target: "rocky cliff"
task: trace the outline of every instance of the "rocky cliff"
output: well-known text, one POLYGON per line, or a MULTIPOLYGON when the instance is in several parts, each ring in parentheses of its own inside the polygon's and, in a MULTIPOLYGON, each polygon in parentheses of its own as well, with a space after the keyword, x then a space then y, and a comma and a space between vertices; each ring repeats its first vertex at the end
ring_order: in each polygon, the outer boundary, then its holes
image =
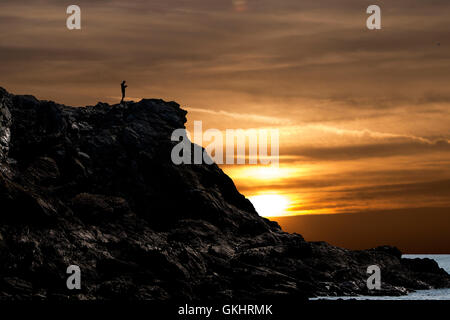
POLYGON ((276 223, 259 217, 250 202, 236 190, 232 180, 215 165, 173 165, 170 156, 174 144, 170 138, 173 130, 184 127, 187 113, 177 103, 151 99, 111 106, 103 103, 93 106, 74 108, 47 101, 40 101, 32 96, 17 96, 0 88, 0 299, 107 299, 196 300, 223 301, 236 299, 303 298, 318 295, 369 294, 366 284, 368 265, 379 265, 382 271, 382 289, 375 294, 403 294, 410 290, 434 287, 450 287, 450 277, 431 260, 404 260, 397 248, 385 247, 364 251, 350 251, 322 243, 308 243, 300 235, 284 233, 276 223), (66 286, 68 265, 79 265, 82 276, 82 289, 69 291, 66 286))

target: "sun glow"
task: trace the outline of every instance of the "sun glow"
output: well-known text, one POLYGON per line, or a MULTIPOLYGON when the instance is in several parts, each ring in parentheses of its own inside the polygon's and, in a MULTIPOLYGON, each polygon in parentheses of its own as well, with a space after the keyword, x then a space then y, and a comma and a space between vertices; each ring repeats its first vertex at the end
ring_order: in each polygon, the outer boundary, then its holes
POLYGON ((286 211, 291 203, 288 198, 284 196, 276 194, 266 194, 264 195, 258 195, 250 197, 249 198, 259 215, 265 217, 277 217, 286 215, 286 211))
POLYGON ((256 180, 261 182, 270 181, 274 181, 283 179, 295 176, 301 176, 305 170, 303 169, 291 167, 265 166, 235 166, 226 170, 228 174, 237 180, 256 180))

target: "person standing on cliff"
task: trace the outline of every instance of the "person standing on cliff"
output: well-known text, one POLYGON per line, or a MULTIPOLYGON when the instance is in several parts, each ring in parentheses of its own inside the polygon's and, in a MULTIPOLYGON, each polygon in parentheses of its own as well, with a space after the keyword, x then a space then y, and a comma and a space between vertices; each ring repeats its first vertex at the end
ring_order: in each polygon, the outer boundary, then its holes
POLYGON ((124 80, 121 84, 122 98, 121 103, 123 103, 125 97, 125 93, 126 89, 128 86, 126 85, 126 81, 124 80))

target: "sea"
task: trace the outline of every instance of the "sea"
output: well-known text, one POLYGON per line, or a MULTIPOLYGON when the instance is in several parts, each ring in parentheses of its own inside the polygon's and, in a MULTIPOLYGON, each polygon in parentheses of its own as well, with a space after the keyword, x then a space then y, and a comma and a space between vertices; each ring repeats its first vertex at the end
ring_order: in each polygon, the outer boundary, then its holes
MULTIPOLYGON (((357 296, 335 297, 319 297, 310 300, 339 300, 337 299, 348 300, 352 299, 359 300, 450 300, 450 288, 445 289, 421 290, 417 291, 404 296, 395 297, 389 296, 357 296)), ((450 274, 450 255, 403 255, 404 258, 429 258, 435 260, 439 265, 442 268, 450 274)))

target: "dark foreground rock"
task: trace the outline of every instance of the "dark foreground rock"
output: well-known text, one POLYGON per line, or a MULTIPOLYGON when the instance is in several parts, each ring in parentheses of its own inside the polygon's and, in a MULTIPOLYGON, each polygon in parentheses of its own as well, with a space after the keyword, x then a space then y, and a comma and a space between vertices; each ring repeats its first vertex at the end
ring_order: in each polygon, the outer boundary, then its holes
POLYGON ((146 100, 111 106, 104 104, 82 108, 73 108, 46 101, 39 101, 31 96, 14 96, 0 88, 0 300, 30 299, 139 299, 224 301, 233 299, 302 298, 318 295, 342 295, 369 294, 366 284, 368 265, 379 265, 382 271, 382 291, 375 294, 403 294, 411 290, 435 287, 450 287, 450 277, 431 260, 405 260, 395 248, 385 247, 364 251, 350 251, 322 243, 308 243, 300 235, 284 233, 276 223, 259 217, 250 202, 237 191, 231 179, 215 165, 173 165, 170 156, 174 143, 170 138, 174 128, 184 128, 187 113, 175 103, 158 100, 146 100), (82 272, 82 289, 69 291, 66 286, 68 265, 78 265, 82 272))

